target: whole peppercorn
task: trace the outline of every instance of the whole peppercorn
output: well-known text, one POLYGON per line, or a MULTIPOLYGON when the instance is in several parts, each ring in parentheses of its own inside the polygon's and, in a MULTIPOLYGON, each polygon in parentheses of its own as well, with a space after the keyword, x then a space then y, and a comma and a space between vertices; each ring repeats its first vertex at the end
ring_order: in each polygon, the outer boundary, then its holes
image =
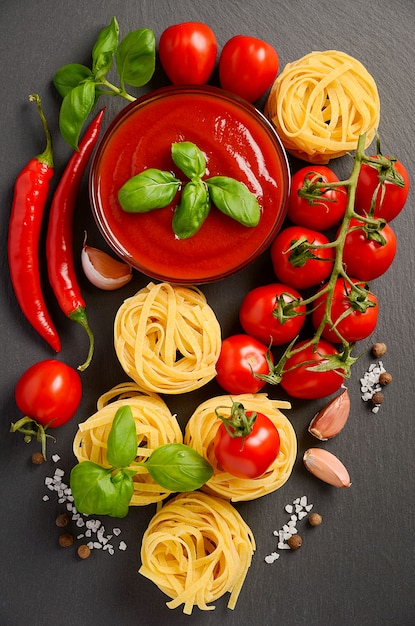
POLYGON ((31 459, 33 464, 38 465, 42 464, 44 461, 45 460, 43 454, 40 452, 35 452, 34 454, 33 452, 31 459))
POLYGON ((79 558, 84 559, 82 560, 89 558, 90 554, 91 554, 91 550, 88 545, 84 544, 83 544, 78 547, 77 552, 79 558))
POLYGON ((387 349, 387 347, 385 343, 381 342, 376 342, 372 347, 372 353, 375 358, 378 358, 382 356, 386 353, 387 349))
POLYGON ((295 550, 299 549, 302 545, 302 539, 300 535, 296 534, 290 537, 287 542, 288 544, 291 549, 295 550))
POLYGON ((69 523, 69 517, 65 512, 57 517, 55 522, 57 526, 62 528, 68 525, 69 523))
POLYGON ((72 535, 69 533, 65 533, 59 536, 59 545, 64 548, 69 547, 72 545, 74 540, 72 535))
POLYGON ((384 395, 383 393, 378 391, 379 392, 374 393, 372 397, 372 403, 375 405, 379 405, 383 403, 384 401, 384 395))
POLYGON ((391 374, 387 372, 384 372, 380 374, 379 379, 379 383, 383 386, 390 384, 392 381, 392 376, 391 374))
POLYGON ((319 514, 317 513, 313 513, 309 515, 308 520, 310 525, 314 527, 320 525, 322 522, 322 516, 319 514))

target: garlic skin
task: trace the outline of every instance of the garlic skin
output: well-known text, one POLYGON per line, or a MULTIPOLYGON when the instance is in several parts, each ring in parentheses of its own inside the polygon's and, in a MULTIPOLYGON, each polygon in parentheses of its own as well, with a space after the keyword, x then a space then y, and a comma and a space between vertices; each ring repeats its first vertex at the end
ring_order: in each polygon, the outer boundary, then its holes
POLYGON ((333 399, 316 414, 311 421, 308 428, 309 433, 321 441, 325 441, 334 437, 343 429, 348 419, 350 412, 350 396, 346 387, 343 392, 333 399))
POLYGON ((87 245, 85 238, 81 254, 81 260, 83 271, 90 282, 95 286, 103 290, 114 290, 122 287, 131 281, 133 275, 131 267, 126 263, 115 259, 105 252, 93 247, 87 245))
POLYGON ((346 468, 340 460, 332 453, 322 448, 310 448, 304 452, 303 461, 307 470, 316 477, 325 482, 335 487, 340 488, 350 487, 351 483, 350 477, 346 468))

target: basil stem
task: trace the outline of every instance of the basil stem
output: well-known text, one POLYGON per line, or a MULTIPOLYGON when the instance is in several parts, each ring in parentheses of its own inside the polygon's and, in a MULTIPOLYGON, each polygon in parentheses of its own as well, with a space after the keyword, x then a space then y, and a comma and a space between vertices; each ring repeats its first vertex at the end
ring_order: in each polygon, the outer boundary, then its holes
POLYGON ((174 212, 172 222, 172 227, 175 234, 179 239, 185 239, 191 237, 198 231, 209 214, 210 206, 210 202, 207 188, 202 180, 197 179, 186 184, 182 192, 180 202, 174 212))
POLYGON ((182 492, 195 490, 199 488, 213 476, 213 469, 209 462, 195 450, 186 445, 179 443, 172 443, 163 445, 155 449, 147 461, 141 463, 148 471, 154 480, 160 485, 166 489, 173 492, 182 492))
POLYGON ((224 176, 215 176, 205 181, 208 187, 211 198, 216 207, 225 214, 241 223, 243 226, 253 227, 258 224, 261 216, 259 204, 254 194, 250 192, 246 185, 232 178, 224 176))
POLYGON ((143 213, 155 209, 162 208, 171 203, 175 195, 181 184, 180 180, 176 179, 170 172, 149 168, 129 179, 121 188, 118 193, 118 199, 123 210, 128 212, 139 213, 143 213))

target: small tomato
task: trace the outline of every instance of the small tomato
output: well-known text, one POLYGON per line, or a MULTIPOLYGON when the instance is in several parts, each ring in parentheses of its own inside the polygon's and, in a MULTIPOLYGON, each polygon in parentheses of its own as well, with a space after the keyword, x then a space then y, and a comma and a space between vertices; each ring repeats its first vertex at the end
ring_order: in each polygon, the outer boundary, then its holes
POLYGON ((396 255, 397 243, 396 235, 390 226, 387 224, 379 231, 373 231, 357 218, 353 218, 350 222, 350 229, 346 236, 345 241, 342 258, 344 266, 348 274, 353 277, 364 281, 370 281, 375 279, 382 275, 389 269, 396 255))
POLYGON ((255 374, 265 375, 269 374, 269 369, 268 358, 272 361, 272 355, 268 353, 268 347, 253 337, 243 334, 237 334, 229 337, 223 340, 218 360, 216 364, 216 380, 221 387, 231 394, 250 393, 256 393, 266 385, 265 381, 253 375, 255 374))

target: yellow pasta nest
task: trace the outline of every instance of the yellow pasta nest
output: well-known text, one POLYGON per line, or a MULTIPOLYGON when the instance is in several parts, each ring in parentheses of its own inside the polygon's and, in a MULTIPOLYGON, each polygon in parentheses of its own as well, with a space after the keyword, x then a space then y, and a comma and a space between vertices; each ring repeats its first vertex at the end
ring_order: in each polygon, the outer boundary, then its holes
MULTIPOLYGON (((182 443, 182 432, 175 416, 173 416, 163 400, 155 394, 145 392, 132 382, 118 385, 99 398, 97 405, 97 412, 84 422, 79 424, 73 443, 73 450, 78 462, 89 460, 105 467, 109 467, 106 451, 108 437, 116 411, 122 406, 126 405, 130 406, 136 425, 138 452, 136 461, 145 461, 157 447, 169 443, 182 443)), ((145 468, 135 466, 130 468, 137 472, 133 478, 134 489, 130 505, 141 506, 162 501, 172 492, 164 489, 153 480, 145 468)))
POLYGON ((221 345, 221 330, 215 314, 207 302, 203 293, 195 287, 178 286, 167 283, 151 283, 123 302, 117 313, 114 325, 114 338, 116 354, 126 374, 143 388, 156 393, 177 394, 191 391, 201 387, 214 378, 221 345))
POLYGON ((214 610, 214 606, 207 604, 215 601, 226 593, 231 593, 227 607, 233 610, 250 565, 255 547, 255 542, 252 532, 240 515, 231 504, 221 499, 198 492, 178 495, 162 507, 152 519, 142 539, 141 558, 142 563, 139 573, 151 580, 171 599, 166 605, 172 609, 184 604, 183 612, 190 615, 194 606, 202 610, 214 610))
POLYGON ((265 106, 265 114, 273 123, 285 147, 293 155, 311 163, 328 163, 330 159, 342 156, 348 152, 356 149, 359 136, 366 133, 366 147, 372 142, 378 128, 380 116, 380 103, 377 87, 373 78, 358 60, 342 52, 330 50, 322 52, 313 52, 294 62, 287 64, 274 83, 265 106))
POLYGON ((291 423, 280 410, 290 408, 290 403, 269 399, 266 394, 245 394, 237 396, 221 396, 210 399, 199 405, 189 420, 185 431, 184 442, 193 448, 209 461, 214 469, 214 473, 211 479, 202 487, 203 491, 228 499, 234 502, 252 500, 270 493, 280 488, 290 477, 297 453, 297 438, 293 427, 291 423), (229 415, 233 401, 242 403, 247 411, 254 411, 263 413, 274 423, 278 430, 280 438, 280 450, 276 459, 262 476, 254 479, 242 479, 224 471, 217 462, 214 451, 214 439, 221 420, 216 416, 215 409, 221 406, 221 415, 227 415, 224 406, 229 406, 229 415))

